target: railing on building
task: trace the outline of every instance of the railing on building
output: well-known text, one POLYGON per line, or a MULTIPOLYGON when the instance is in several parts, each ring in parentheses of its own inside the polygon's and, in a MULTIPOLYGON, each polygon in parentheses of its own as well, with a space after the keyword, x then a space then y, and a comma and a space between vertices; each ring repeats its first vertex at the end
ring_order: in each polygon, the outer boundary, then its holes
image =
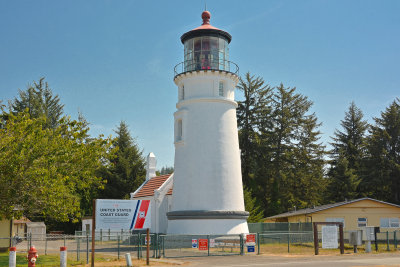
POLYGON ((225 60, 189 60, 180 63, 175 66, 174 71, 174 77, 183 73, 195 71, 204 71, 208 70, 213 71, 223 71, 235 74, 235 75, 239 75, 239 68, 237 64, 231 61, 225 60))

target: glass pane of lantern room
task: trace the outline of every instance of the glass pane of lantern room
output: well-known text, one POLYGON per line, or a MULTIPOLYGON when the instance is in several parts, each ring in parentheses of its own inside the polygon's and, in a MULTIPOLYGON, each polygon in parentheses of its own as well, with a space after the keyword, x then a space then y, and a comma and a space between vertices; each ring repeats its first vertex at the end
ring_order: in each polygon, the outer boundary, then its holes
POLYGON ((219 41, 217 37, 210 37, 210 41, 211 55, 211 59, 210 57, 211 63, 211 68, 214 69, 218 69, 218 57, 219 59, 218 50, 218 43, 219 41))
POLYGON ((208 37, 202 37, 202 44, 201 60, 201 69, 211 69, 211 65, 210 64, 211 60, 210 47, 210 38, 208 37))
POLYGON ((200 61, 201 47, 201 37, 198 37, 193 39, 194 51, 195 51, 194 54, 193 62, 191 64, 191 69, 193 70, 197 70, 201 69, 200 61))

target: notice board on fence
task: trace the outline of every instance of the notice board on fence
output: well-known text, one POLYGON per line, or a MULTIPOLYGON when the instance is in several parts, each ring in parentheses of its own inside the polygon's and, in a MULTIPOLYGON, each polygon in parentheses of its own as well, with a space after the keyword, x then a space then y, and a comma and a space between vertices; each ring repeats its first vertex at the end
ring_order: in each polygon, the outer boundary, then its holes
POLYGON ((116 230, 127 229, 136 230, 150 228, 151 226, 151 211, 150 200, 124 200, 102 199, 96 199, 96 229, 107 229, 116 230))

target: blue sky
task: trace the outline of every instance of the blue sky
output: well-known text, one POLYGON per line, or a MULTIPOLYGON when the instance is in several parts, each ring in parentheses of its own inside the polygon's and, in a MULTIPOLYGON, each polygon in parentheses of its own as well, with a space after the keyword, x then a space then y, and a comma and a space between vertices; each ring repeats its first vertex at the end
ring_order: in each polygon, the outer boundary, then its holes
MULTIPOLYGON (((201 13, 204 9, 204 1, 134 1, 122 0, 62 1, 38 0, 22 1, 0 0, 0 99, 7 101, 17 95, 19 89, 25 89, 28 84, 44 76, 51 87, 65 105, 65 112, 76 119, 79 109, 91 124, 91 135, 111 135, 121 120, 126 121, 133 135, 145 154, 153 151, 158 159, 158 167, 173 165, 174 157, 173 134, 173 114, 177 98, 177 89, 173 82, 173 67, 183 60, 183 47, 179 40, 181 35, 201 24, 201 13)), ((211 24, 229 32, 233 37, 230 47, 230 59, 239 65, 241 74, 248 72, 262 77, 273 86, 282 84, 295 88, 314 102, 312 109, 322 123, 322 141, 326 143, 339 125, 351 101, 361 108, 369 121, 378 116, 396 97, 400 97, 400 1, 337 0, 245 1, 208 1, 207 8, 211 13, 211 24)))

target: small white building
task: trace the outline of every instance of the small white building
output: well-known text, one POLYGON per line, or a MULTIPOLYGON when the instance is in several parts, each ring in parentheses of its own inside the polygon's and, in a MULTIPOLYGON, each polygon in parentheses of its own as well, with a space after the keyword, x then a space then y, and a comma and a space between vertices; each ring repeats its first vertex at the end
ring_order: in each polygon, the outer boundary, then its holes
POLYGON ((33 238, 37 240, 44 240, 46 237, 46 226, 44 222, 27 222, 26 224, 27 230, 27 234, 31 235, 32 237, 33 238))
POLYGON ((172 196, 173 178, 173 174, 169 174, 158 176, 156 176, 156 159, 154 154, 150 153, 147 158, 146 177, 146 181, 133 193, 131 193, 131 199, 134 200, 136 199, 141 200, 150 200, 151 210, 151 227, 150 231, 153 233, 166 233, 168 221, 166 213, 171 210, 172 196))

